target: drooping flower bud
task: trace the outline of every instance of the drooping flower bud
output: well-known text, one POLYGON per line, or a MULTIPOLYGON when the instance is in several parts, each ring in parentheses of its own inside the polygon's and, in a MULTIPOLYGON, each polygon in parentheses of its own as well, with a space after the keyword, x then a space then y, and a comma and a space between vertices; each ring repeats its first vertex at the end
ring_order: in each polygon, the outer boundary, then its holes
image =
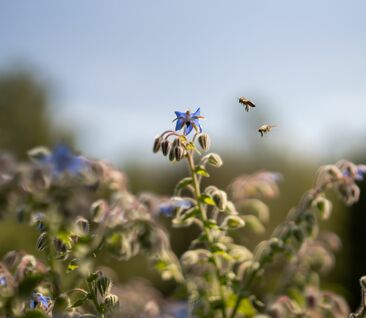
POLYGON ((157 137, 156 139, 155 137, 153 148, 153 152, 156 153, 160 150, 161 145, 162 141, 162 138, 161 137, 157 137))
POLYGON ((170 161, 174 161, 175 159, 175 147, 171 147, 170 151, 169 152, 169 159, 170 161))
POLYGON ((170 142, 168 140, 164 140, 161 144, 161 149, 164 156, 166 156, 168 154, 170 147, 170 142))
POLYGON ((174 139, 173 143, 173 147, 176 147, 177 145, 177 147, 182 145, 182 141, 179 137, 175 139, 174 139))
POLYGON ((175 152, 174 150, 175 156, 176 161, 181 161, 179 160, 183 159, 184 155, 184 148, 182 146, 179 146, 175 147, 175 152))
POLYGON ((198 140, 199 144, 203 151, 207 151, 210 147, 211 142, 208 134, 206 133, 202 133, 198 136, 198 140))

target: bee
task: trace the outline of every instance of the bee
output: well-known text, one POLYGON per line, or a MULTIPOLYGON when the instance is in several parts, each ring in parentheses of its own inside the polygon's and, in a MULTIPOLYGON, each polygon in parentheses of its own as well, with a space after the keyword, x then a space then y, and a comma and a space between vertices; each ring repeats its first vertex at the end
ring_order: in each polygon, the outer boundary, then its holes
POLYGON ((261 137, 265 136, 263 135, 271 131, 272 128, 277 127, 276 125, 270 125, 267 124, 263 125, 258 128, 258 132, 260 133, 261 137))
POLYGON ((245 105, 245 109, 248 113, 249 110, 249 107, 255 108, 255 104, 251 101, 245 97, 238 97, 238 100, 241 105, 242 103, 244 107, 245 105))

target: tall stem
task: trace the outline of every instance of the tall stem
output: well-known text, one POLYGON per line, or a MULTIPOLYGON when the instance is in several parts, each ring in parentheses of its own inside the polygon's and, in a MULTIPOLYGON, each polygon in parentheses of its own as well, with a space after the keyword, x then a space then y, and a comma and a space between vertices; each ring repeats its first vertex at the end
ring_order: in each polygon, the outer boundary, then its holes
MULTIPOLYGON (((211 246, 213 242, 209 229, 207 227, 207 217, 205 209, 203 208, 200 200, 201 194, 200 185, 199 181, 195 172, 195 165, 192 151, 187 151, 187 158, 193 182, 194 192, 195 198, 197 202, 197 206, 200 212, 200 216, 203 222, 203 227, 208 241, 211 246)), ((216 257, 212 257, 213 265, 214 263, 216 277, 219 283, 220 295, 222 301, 222 305, 221 310, 223 318, 226 318, 226 308, 224 291, 223 287, 221 283, 221 276, 220 272, 219 267, 215 258, 216 257)))

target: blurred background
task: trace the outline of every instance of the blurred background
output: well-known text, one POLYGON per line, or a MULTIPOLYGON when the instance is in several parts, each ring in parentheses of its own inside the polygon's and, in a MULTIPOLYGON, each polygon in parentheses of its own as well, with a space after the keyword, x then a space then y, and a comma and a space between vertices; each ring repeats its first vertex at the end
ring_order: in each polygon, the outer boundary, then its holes
MULTIPOLYGON (((184 164, 171 164, 151 151, 153 138, 164 130, 173 128, 174 111, 196 110, 198 106, 206 118, 203 124, 204 130, 211 135, 214 150, 222 155, 225 164, 220 170, 214 171, 212 182, 223 188, 239 173, 251 173, 263 168, 283 173, 284 179, 281 185, 282 196, 269 204, 272 210, 270 229, 284 217, 291 206, 295 205, 303 192, 311 186, 314 173, 320 164, 334 162, 344 158, 365 163, 366 111, 364 105, 366 98, 366 21, 364 17, 366 6, 364 1, 312 0, 301 2, 288 0, 270 1, 220 1, 212 0, 175 2, 169 1, 107 1, 88 0, 53 2, 44 0, 21 2, 0 0, 0 150, 11 152, 20 159, 26 159, 27 150, 38 145, 52 146, 60 142, 67 143, 84 154, 112 162, 128 174, 132 192, 151 191, 170 196, 174 183, 186 173, 184 164), (258 107, 248 113, 237 102, 239 96, 249 97, 258 107), (261 139, 256 129, 263 124, 279 125, 267 136, 261 139)), ((324 226, 337 232, 343 240, 343 249, 337 256, 337 266, 325 282, 325 287, 341 292, 355 309, 359 302, 358 278, 366 272, 366 244, 362 228, 366 221, 366 185, 361 185, 365 193, 359 204, 348 210, 336 201, 332 221, 324 226)), ((4 220, 0 226, 0 254, 12 248, 24 248, 37 253, 28 240, 37 233, 27 232, 12 220, 4 220), (14 238, 13 231, 22 231, 23 235, 14 238)), ((122 282, 133 276, 146 275, 166 294, 175 287, 163 282, 152 271, 147 274, 144 258, 136 258, 126 265, 116 264, 122 282)), ((187 236, 180 230, 170 230, 173 246, 179 254, 188 245, 187 236)), ((248 237, 248 244, 262 240, 269 235, 248 237)))

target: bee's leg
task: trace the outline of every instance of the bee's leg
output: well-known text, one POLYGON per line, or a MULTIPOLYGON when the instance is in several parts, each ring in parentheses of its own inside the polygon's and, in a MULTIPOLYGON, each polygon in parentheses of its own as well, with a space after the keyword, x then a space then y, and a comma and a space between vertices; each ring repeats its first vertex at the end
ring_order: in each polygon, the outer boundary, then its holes
POLYGON ((263 131, 260 130, 259 133, 260 131, 261 137, 263 137, 264 133, 263 135, 263 131))
POLYGON ((248 113, 249 109, 249 108, 247 104, 245 107, 245 109, 248 113))

